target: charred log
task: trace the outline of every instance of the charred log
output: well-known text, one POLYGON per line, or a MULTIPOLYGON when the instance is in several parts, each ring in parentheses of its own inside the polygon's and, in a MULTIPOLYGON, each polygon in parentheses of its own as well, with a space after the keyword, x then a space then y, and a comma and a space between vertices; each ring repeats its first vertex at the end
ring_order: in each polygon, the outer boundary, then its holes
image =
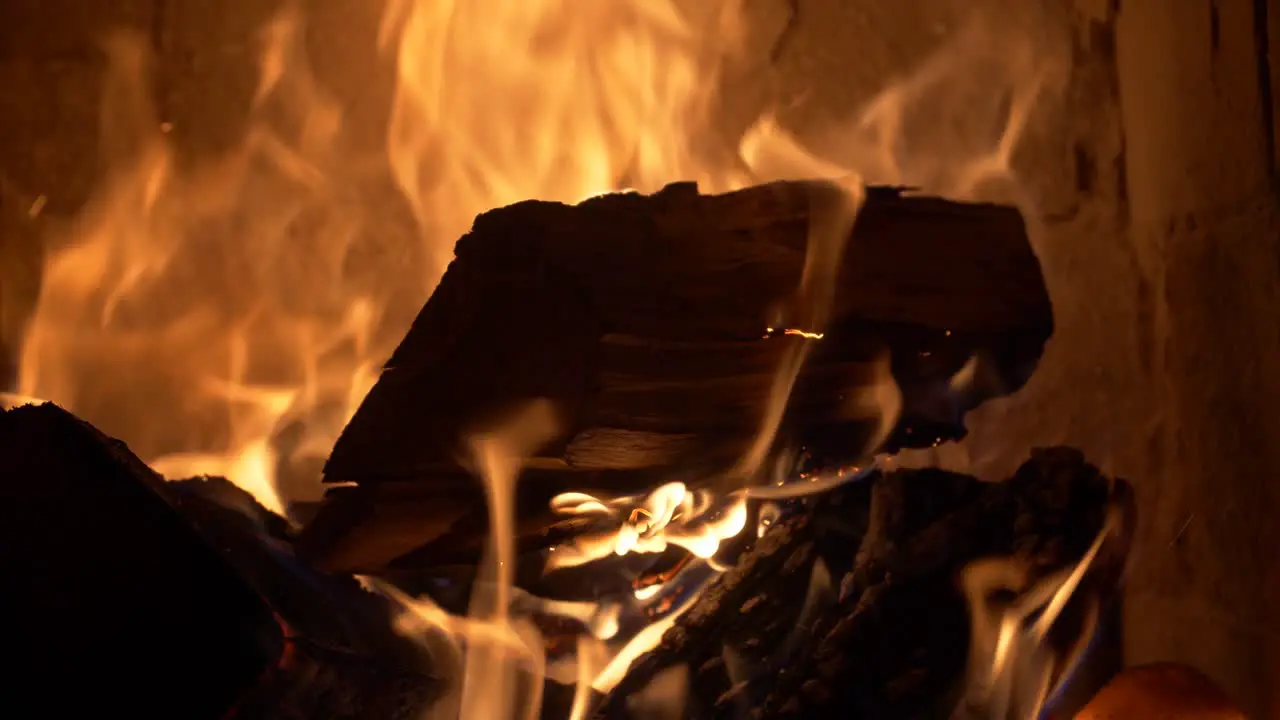
POLYGON ((47 404, 0 411, 0 456, 4 471, 0 489, 0 570, 8 581, 3 595, 7 618, 6 651, 16 660, 0 681, 0 702, 7 716, 100 714, 102 708, 116 708, 135 717, 221 718, 276 664, 284 649, 283 633, 266 603, 166 501, 160 479, 123 446, 55 406, 47 404), (70 692, 49 693, 60 686, 70 692))
POLYGON ((257 504, 248 494, 219 477, 165 482, 119 443, 50 403, 0 412, 0 455, 6 466, 0 489, 0 528, 6 577, 17 580, 4 593, 15 631, 6 635, 8 649, 21 661, 0 682, 0 704, 13 716, 26 717, 38 707, 60 716, 120 708, 137 717, 224 718, 233 709, 236 718, 364 718, 392 720, 419 717, 441 686, 428 672, 428 660, 415 645, 395 633, 391 606, 382 598, 365 591, 354 578, 316 572, 295 559, 290 546, 294 533, 288 522, 257 504), (47 689, 74 677, 76 692, 51 705, 47 689))
POLYGON ((1108 503, 1127 492, 1125 483, 1105 478, 1073 450, 1038 451, 1007 483, 989 484, 938 470, 896 471, 808 502, 810 507, 777 524, 702 596, 652 652, 635 663, 625 679, 601 705, 599 718, 629 717, 628 702, 662 671, 681 664, 689 669, 688 717, 839 717, 860 718, 946 716, 956 704, 969 640, 968 614, 956 580, 961 569, 971 561, 991 555, 1018 555, 1046 573, 1077 561, 1100 531, 1108 503), (818 566, 835 578, 829 592, 811 581, 818 566))
POLYGON ((288 522, 260 505, 251 496, 222 478, 195 478, 167 483, 166 488, 178 509, 269 604, 285 631, 285 655, 237 705, 237 719, 274 718, 405 720, 420 717, 443 689, 443 683, 430 673, 430 659, 422 647, 394 631, 396 609, 382 596, 367 591, 354 577, 317 571, 296 558, 291 547, 297 534, 288 522))
POLYGON ((881 408, 873 393, 891 376, 903 395, 902 415, 886 447, 919 446, 963 435, 962 413, 985 399, 1020 387, 1033 368, 1053 325, 1048 299, 1020 214, 1012 208, 956 203, 874 187, 859 214, 839 274, 831 321, 820 342, 767 328, 794 303, 805 256, 812 184, 778 183, 724 195, 703 196, 691 185, 674 185, 651 197, 629 194, 599 197, 575 206, 531 201, 483 214, 456 247, 456 258, 334 449, 325 469, 326 480, 360 484, 334 491, 302 538, 302 550, 331 567, 381 572, 396 558, 443 540, 449 553, 474 543, 486 524, 483 498, 466 466, 463 440, 528 398, 550 398, 562 414, 563 433, 533 461, 519 515, 528 540, 550 529, 544 503, 558 491, 595 488, 615 494, 650 488, 678 468, 685 476, 714 477, 738 458, 754 438, 781 358, 802 342, 815 345, 795 386, 777 443, 843 461, 862 453, 877 434, 881 408), (959 392, 948 381, 976 357, 974 380, 959 392))

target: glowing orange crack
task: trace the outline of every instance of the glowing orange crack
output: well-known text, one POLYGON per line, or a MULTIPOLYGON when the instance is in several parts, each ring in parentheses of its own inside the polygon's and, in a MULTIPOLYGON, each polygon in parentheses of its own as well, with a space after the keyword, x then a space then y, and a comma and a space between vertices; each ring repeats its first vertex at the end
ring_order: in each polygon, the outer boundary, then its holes
POLYGON ((767 327, 765 337, 772 337, 780 334, 801 337, 808 339, 823 339, 825 333, 809 331, 797 328, 787 328, 780 330, 771 327, 767 327))

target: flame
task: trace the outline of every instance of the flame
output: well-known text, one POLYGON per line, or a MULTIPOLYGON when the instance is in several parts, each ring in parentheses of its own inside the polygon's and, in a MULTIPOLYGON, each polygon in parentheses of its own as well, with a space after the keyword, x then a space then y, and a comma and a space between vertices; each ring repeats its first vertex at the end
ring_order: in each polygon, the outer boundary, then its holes
MULTIPOLYGON (((179 163, 173 143, 182 130, 159 118, 146 90, 147 58, 139 37, 111 40, 102 130, 110 173, 72 228, 48 257, 36 311, 22 340, 16 394, 56 401, 129 442, 143 457, 177 474, 202 469, 229 473, 274 510, 317 487, 279 476, 285 463, 297 465, 323 456, 370 386, 413 312, 436 285, 454 242, 479 212, 532 197, 568 201, 614 191, 650 192, 673 180, 696 180, 709 192, 780 178, 824 178, 841 187, 835 210, 813 225, 829 242, 814 242, 796 307, 780 309, 789 334, 820 340, 826 268, 841 250, 834 229, 850 220, 861 178, 963 198, 979 196, 990 179, 1004 176, 1046 74, 1029 41, 995 42, 989 29, 977 23, 851 118, 838 119, 802 147, 768 106, 743 134, 724 133, 716 117, 715 83, 730 68, 749 64, 746 15, 740 0, 715 0, 684 9, 671 0, 626 0, 583 7, 560 0, 393 0, 386 9, 380 36, 382 50, 395 61, 396 86, 387 133, 385 163, 418 222, 418 260, 399 252, 352 270, 371 231, 362 168, 372 164, 343 145, 344 113, 307 66, 299 4, 289 4, 264 28, 253 108, 241 146, 208 161, 179 163)), ((808 350, 802 346, 783 364, 769 417, 776 418, 808 350)), ((760 466, 762 451, 743 457, 743 474, 760 466)), ((42 213, 45 194, 39 194, 30 212, 42 213)), ((767 447, 768 420, 757 448, 767 447)))
POLYGON ((743 184, 724 170, 708 166, 697 151, 697 138, 706 136, 712 97, 705 86, 738 45, 738 0, 713 0, 701 12, 702 31, 670 0, 627 0, 605 3, 576 3, 565 0, 395 0, 383 18, 382 44, 396 56, 399 77, 388 135, 390 165, 424 232, 452 238, 461 235, 480 211, 533 198, 571 202, 613 191, 653 192, 674 179, 692 179, 719 188, 743 184))
POLYGON ((647 718, 654 720, 680 720, 686 716, 685 711, 686 694, 689 681, 689 667, 681 664, 660 670, 647 685, 629 697, 627 705, 631 716, 647 718))
POLYGON ((698 558, 707 559, 714 556, 723 540, 737 536, 747 525, 747 511, 745 497, 729 497, 726 502, 718 502, 714 494, 707 490, 694 491, 678 481, 662 485, 645 496, 626 496, 603 501, 584 493, 562 493, 551 500, 553 511, 568 515, 582 515, 617 521, 616 527, 603 533, 583 534, 568 543, 557 546, 548 556, 547 569, 554 569, 584 564, 613 554, 642 553, 662 553, 670 544, 684 548, 698 558))
POLYGON ((585 720, 590 710, 592 683, 603 663, 602 656, 605 652, 603 647, 599 642, 594 642, 586 636, 579 636, 577 643, 576 669, 577 673, 574 696, 570 710, 569 720, 585 720))
POLYGON ((1073 566, 1031 582, 1029 565, 1019 558, 992 558, 970 564, 963 572, 963 585, 971 612, 972 632, 967 694, 960 707, 965 711, 997 719, 1038 718, 1055 692, 1063 686, 1094 634, 1100 612, 1099 601, 1094 593, 1080 593, 1081 587, 1107 541, 1121 531, 1121 512, 1116 506, 1110 507, 1100 532, 1082 557, 1073 566), (1069 602, 1085 603, 1080 630, 1071 634, 1071 645, 1062 649, 1053 648, 1047 638, 1069 602), (995 599, 1000 591, 1017 593, 1015 600, 1004 602, 995 599))
MULTIPOLYGON (((290 4, 264 28, 253 108, 240 146, 210 160, 181 162, 174 143, 184 130, 160 119, 147 94, 145 42, 123 36, 110 41, 102 132, 110 173, 67 234, 47 257, 36 311, 21 342, 17 386, 4 402, 43 398, 60 403, 121 439, 166 475, 223 474, 279 513, 291 500, 316 491, 314 461, 323 457, 374 382, 379 369, 450 260, 452 245, 481 211, 533 198, 573 202, 607 192, 651 192, 674 180, 694 180, 708 193, 779 179, 816 179, 806 261, 795 297, 765 322, 801 339, 782 360, 755 441, 729 474, 741 489, 716 496, 691 479, 623 499, 576 494, 557 497, 557 511, 592 516, 608 529, 552 551, 548 565, 561 568, 612 554, 654 552, 676 544, 697 558, 662 583, 638 590, 627 609, 546 604, 543 610, 591 619, 593 636, 579 654, 579 677, 597 691, 613 687, 633 660, 655 644, 715 574, 717 548, 747 527, 747 498, 782 498, 860 477, 858 468, 793 483, 759 485, 794 382, 827 321, 847 235, 863 197, 863 182, 906 185, 961 199, 980 199, 994 182, 1011 179, 1010 160, 1046 75, 1030 41, 1009 41, 976 24, 852 117, 839 118, 802 145, 767 106, 743 133, 722 131, 714 89, 729 68, 749 62, 742 0, 592 2, 553 0, 389 0, 380 32, 381 49, 395 62, 395 92, 380 162, 354 155, 344 142, 344 112, 307 68, 300 4, 290 4), (385 166, 414 216, 414 247, 379 254, 369 236, 386 234, 364 190, 372 166, 385 166), (638 632, 621 632, 617 613, 662 608, 638 632)), ((521 454, 538 434, 509 429, 477 440, 472 453, 489 494, 493 536, 469 616, 455 618, 430 601, 378 586, 406 607, 401 629, 426 638, 440 667, 456 671, 455 716, 505 718, 536 713, 539 699, 524 679, 547 671, 535 630, 514 611, 511 492, 521 454)), ((882 435, 892 428, 902 401, 890 377, 858 402, 879 414, 882 435)), ((29 212, 39 216, 47 203, 41 193, 29 212)))
POLYGON ((592 689, 605 694, 619 683, 636 660, 657 646, 665 634, 688 609, 693 606, 698 594, 710 582, 706 582, 698 588, 698 592, 691 593, 682 605, 664 615, 658 620, 647 625, 616 653, 603 670, 596 674, 591 684, 592 689))
POLYGON ((478 642, 474 635, 469 636, 460 697, 460 717, 537 718, 541 707, 541 683, 545 671, 540 634, 532 624, 512 621, 510 610, 515 565, 514 548, 514 486, 522 461, 555 435, 556 420, 549 404, 540 401, 526 409, 498 433, 477 438, 472 441, 472 452, 485 486, 490 514, 490 534, 487 558, 481 567, 480 584, 472 595, 470 617, 497 629, 504 638, 518 639, 527 645, 523 652, 514 652, 511 642, 478 642), (520 683, 517 669, 532 673, 532 682, 520 683), (533 665, 531 669, 512 666, 516 662, 533 665))
MULTIPOLYGON (((557 422, 549 402, 539 401, 529 405, 494 432, 471 439, 471 451, 478 473, 484 482, 490 518, 490 537, 466 617, 454 617, 426 598, 408 598, 391 586, 372 581, 373 585, 401 603, 400 629, 427 642, 440 672, 452 675, 451 694, 432 706, 431 718, 537 718, 540 711, 542 684, 546 669, 541 635, 533 623, 512 613, 513 600, 517 595, 514 585, 514 486, 524 460, 555 434, 557 422)), ((583 609, 577 604, 548 606, 574 615, 583 609)))
MULTIPOLYGON (((786 328, 781 331, 781 334, 802 337, 808 339, 822 339, 825 333, 808 331, 794 328, 786 328)), ((766 329, 766 332, 771 335, 778 331, 771 327, 766 329)))
POLYGON ((193 166, 177 158, 170 125, 159 120, 146 91, 147 58, 141 38, 122 35, 109 41, 102 143, 115 170, 46 260, 38 303, 20 349, 17 394, 58 402, 126 441, 143 457, 169 476, 224 474, 277 513, 286 510, 277 476, 281 463, 322 459, 376 377, 375 368, 389 350, 388 338, 376 338, 386 293, 351 276, 345 264, 362 222, 335 146, 343 115, 309 74, 301 47, 301 16, 287 9, 260 35, 263 51, 255 105, 243 144, 220 158, 193 166))

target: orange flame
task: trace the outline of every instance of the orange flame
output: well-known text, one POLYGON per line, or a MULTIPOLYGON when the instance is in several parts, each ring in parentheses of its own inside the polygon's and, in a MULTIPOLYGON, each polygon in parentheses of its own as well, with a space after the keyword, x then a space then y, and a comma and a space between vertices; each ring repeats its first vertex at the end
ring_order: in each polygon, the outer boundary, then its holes
MULTIPOLYGON (((717 192, 775 179, 826 179, 815 201, 808 256, 794 303, 766 320, 803 339, 783 361, 755 442, 733 472, 745 481, 761 471, 793 384, 813 343, 822 337, 847 232, 860 202, 863 181, 908 185, 960 199, 976 199, 1010 176, 1010 160, 1045 75, 1030 42, 995 41, 979 25, 963 33, 911 76, 892 86, 857 115, 834 123, 805 146, 787 133, 769 107, 742 133, 719 132, 713 90, 724 68, 744 59, 745 14, 739 0, 707 0, 684 10, 673 0, 570 3, 565 0, 390 0, 382 22, 381 48, 395 59, 397 80, 383 160, 412 210, 424 263, 405 263, 397 253, 357 273, 350 262, 369 230, 358 186, 365 163, 342 150, 343 113, 306 67, 299 12, 292 4, 265 28, 250 129, 236 150, 195 167, 176 161, 172 127, 160 121, 147 98, 144 44, 124 37, 111 42, 102 130, 112 172, 45 266, 38 306, 21 347, 18 387, 4 402, 43 397, 60 403, 121 438, 168 476, 223 473, 275 511, 316 487, 287 484, 281 468, 322 458, 371 385, 411 314, 435 287, 455 240, 482 211, 530 198, 571 202, 613 190, 653 191, 674 180, 697 180, 704 191, 717 192)), ((537 712, 537 699, 517 676, 542 677, 545 662, 534 630, 511 613, 511 490, 523 441, 501 434, 474 447, 494 515, 489 561, 469 618, 452 617, 426 599, 405 598, 404 630, 426 634, 443 667, 453 657, 459 683, 454 716, 506 718, 537 712)), ((760 488, 717 498, 674 482, 645 497, 582 499, 573 509, 615 519, 618 527, 573 557, 581 559, 679 544, 705 559, 746 525, 746 495, 777 497, 760 488)), ((612 638, 605 610, 547 606, 553 611, 598 618, 597 640, 613 643, 603 656, 589 644, 581 653, 581 677, 597 690, 612 688, 633 659, 658 641, 691 598, 630 638, 612 638)), ((862 402, 890 428, 901 399, 888 381, 862 402)))
POLYGON ((675 179, 695 179, 712 188, 738 184, 725 169, 706 165, 695 150, 696 138, 706 134, 711 96, 705 86, 736 45, 737 0, 715 0, 705 5, 703 22, 718 32, 699 32, 671 0, 625 0, 607 3, 505 0, 395 0, 384 17, 382 40, 398 59, 399 79, 388 136, 389 157, 392 169, 424 232, 452 238, 463 234, 477 213, 532 198, 573 202, 605 192, 632 188, 648 193, 675 179))
POLYGON ((1069 601, 1075 600, 1086 574, 1090 572, 1105 542, 1120 530, 1120 510, 1112 506, 1094 542, 1076 564, 1031 584, 1026 563, 1012 558, 993 558, 973 563, 964 570, 963 583, 971 611, 972 633, 967 694, 963 707, 989 718, 1038 718, 1052 694, 1065 681, 1094 633, 1100 611, 1097 599, 1087 595, 1081 599, 1086 605, 1082 630, 1073 637, 1074 643, 1061 654, 1046 644, 1050 629, 1057 623, 1069 601), (1014 591, 1019 596, 1010 603, 997 603, 992 599, 999 591, 1014 591))
POLYGON ((361 228, 334 144, 343 115, 308 73, 300 43, 300 17, 287 11, 264 29, 260 80, 248 134, 240 147, 218 160, 192 168, 177 162, 169 124, 158 121, 145 89, 146 56, 140 39, 121 35, 108 43, 109 66, 104 93, 103 145, 116 168, 47 261, 37 307, 21 347, 17 393, 59 402, 127 442, 167 475, 224 474, 277 513, 286 508, 277 483, 278 463, 322 459, 374 380, 376 365, 390 348, 374 341, 385 300, 347 275, 346 257, 361 228), (281 448, 281 436, 289 435, 291 448, 281 448))
POLYGON ((463 619, 450 615, 429 600, 407 598, 392 587, 372 581, 373 585, 399 601, 405 610, 400 623, 401 630, 430 643, 437 672, 451 676, 451 694, 432 705, 431 718, 537 718, 540 710, 542 683, 546 669, 541 635, 533 623, 512 613, 514 589, 514 486, 523 462, 556 432, 556 420, 551 405, 541 400, 530 405, 498 431, 472 439, 471 450, 479 475, 484 481, 490 517, 490 537, 471 600, 470 614, 463 619))
POLYGON ((547 569, 580 565, 614 554, 663 552, 669 544, 680 546, 699 558, 706 559, 714 555, 723 540, 737 536, 746 525, 748 515, 744 498, 733 498, 718 507, 714 495, 707 491, 691 491, 682 483, 675 482, 662 485, 644 497, 632 496, 603 501, 584 493, 562 493, 552 500, 552 510, 569 515, 588 515, 617 519, 617 528, 604 533, 583 535, 568 543, 557 546, 548 557, 547 569))

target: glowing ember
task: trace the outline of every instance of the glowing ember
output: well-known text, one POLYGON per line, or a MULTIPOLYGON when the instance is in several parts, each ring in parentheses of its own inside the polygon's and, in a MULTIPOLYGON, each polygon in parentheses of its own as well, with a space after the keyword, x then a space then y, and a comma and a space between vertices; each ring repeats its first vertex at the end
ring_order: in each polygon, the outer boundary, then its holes
POLYGON ((825 336, 823 332, 814 332, 793 328, 787 328, 780 331, 770 327, 766 329, 766 337, 770 337, 780 332, 781 334, 801 337, 809 339, 821 339, 825 336))

